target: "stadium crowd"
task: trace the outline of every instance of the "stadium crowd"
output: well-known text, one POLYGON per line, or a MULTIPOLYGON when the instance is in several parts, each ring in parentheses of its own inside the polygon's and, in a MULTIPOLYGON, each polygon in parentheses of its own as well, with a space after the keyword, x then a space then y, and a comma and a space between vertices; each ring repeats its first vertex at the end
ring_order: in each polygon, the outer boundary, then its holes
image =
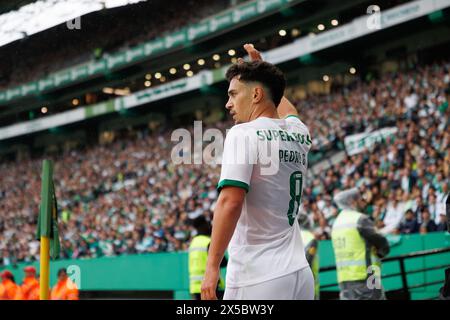
MULTIPOLYGON (((325 96, 316 95, 297 100, 290 89, 288 95, 298 107, 302 120, 309 126, 315 149, 326 143, 342 148, 345 137, 354 133, 384 127, 397 127, 397 133, 386 141, 352 156, 347 156, 344 161, 310 177, 303 194, 303 208, 310 217, 316 239, 329 239, 331 226, 338 211, 332 200, 333 193, 343 188, 358 186, 363 189, 368 211, 382 233, 422 233, 445 230, 446 226, 442 204, 449 188, 450 164, 449 100, 450 64, 445 62, 426 66, 414 66, 410 71, 384 74, 380 79, 367 82, 361 81, 325 96)), ((138 131, 134 137, 121 138, 109 144, 68 151, 54 157, 54 178, 60 212, 61 258, 84 258, 128 254, 186 250, 193 233, 190 220, 202 214, 211 219, 217 197, 216 187, 221 166, 199 165, 175 165, 171 160, 171 152, 174 145, 170 138, 173 129, 168 125, 153 132, 138 131)), ((41 158, 23 161, 19 163, 5 162, 0 165, 0 263, 6 266, 22 261, 38 260, 39 243, 35 238, 40 192, 41 158)), ((232 125, 228 120, 214 125, 223 131, 232 125)))

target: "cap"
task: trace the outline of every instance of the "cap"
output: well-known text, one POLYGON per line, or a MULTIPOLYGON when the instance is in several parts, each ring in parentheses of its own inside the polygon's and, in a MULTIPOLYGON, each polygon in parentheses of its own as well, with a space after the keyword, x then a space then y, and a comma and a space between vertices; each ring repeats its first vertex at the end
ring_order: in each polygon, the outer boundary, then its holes
POLYGON ((4 278, 12 278, 13 276, 13 275, 9 270, 5 270, 1 273, 1 277, 4 278))
POLYGON ((36 271, 35 267, 31 266, 28 266, 23 269, 25 272, 32 272, 36 273, 36 271))

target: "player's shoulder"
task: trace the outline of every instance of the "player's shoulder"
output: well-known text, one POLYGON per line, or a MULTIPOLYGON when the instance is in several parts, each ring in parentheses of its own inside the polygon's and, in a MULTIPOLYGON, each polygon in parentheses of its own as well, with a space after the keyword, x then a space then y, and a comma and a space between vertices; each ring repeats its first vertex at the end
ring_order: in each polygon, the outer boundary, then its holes
POLYGON ((227 129, 226 136, 226 140, 231 142, 232 141, 238 141, 245 140, 254 136, 255 135, 255 131, 254 127, 249 125, 249 123, 240 123, 242 124, 237 124, 233 126, 229 129, 227 129))
POLYGON ((290 126, 292 126, 298 129, 303 132, 307 132, 305 133, 309 134, 309 129, 306 125, 300 118, 299 116, 295 115, 290 115, 284 118, 286 122, 288 122, 290 126))
POLYGON ((286 121, 293 124, 299 124, 303 126, 306 126, 300 118, 299 116, 295 115, 289 115, 284 118, 285 122, 286 121))
POLYGON ((229 129, 227 134, 236 135, 245 135, 249 133, 254 131, 255 129, 259 127, 259 125, 253 121, 249 122, 248 122, 237 124, 236 124, 232 127, 229 129))

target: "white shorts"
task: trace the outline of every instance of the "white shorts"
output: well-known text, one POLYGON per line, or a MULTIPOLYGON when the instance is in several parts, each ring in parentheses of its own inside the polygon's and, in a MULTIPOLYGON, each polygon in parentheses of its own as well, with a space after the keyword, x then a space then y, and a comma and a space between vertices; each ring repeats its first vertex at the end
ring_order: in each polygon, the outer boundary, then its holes
POLYGON ((250 286, 235 288, 225 288, 224 300, 314 300, 314 280, 312 272, 309 266, 293 273, 271 280, 250 286))

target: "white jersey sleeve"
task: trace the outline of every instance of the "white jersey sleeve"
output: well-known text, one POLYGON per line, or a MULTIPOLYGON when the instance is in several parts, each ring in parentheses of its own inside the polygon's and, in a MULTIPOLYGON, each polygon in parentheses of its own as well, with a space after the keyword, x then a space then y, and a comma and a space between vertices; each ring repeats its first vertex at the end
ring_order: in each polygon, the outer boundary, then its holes
POLYGON ((300 124, 304 125, 301 121, 299 117, 295 115, 289 115, 283 119, 286 121, 292 123, 302 123, 300 124))
POLYGON ((257 148, 255 139, 250 130, 246 129, 238 125, 233 127, 229 130, 225 139, 223 155, 222 156, 222 163, 221 174, 218 186, 219 191, 225 186, 232 186, 244 188, 248 193, 250 186, 250 182, 253 170, 253 166, 256 162, 257 158, 257 148))

